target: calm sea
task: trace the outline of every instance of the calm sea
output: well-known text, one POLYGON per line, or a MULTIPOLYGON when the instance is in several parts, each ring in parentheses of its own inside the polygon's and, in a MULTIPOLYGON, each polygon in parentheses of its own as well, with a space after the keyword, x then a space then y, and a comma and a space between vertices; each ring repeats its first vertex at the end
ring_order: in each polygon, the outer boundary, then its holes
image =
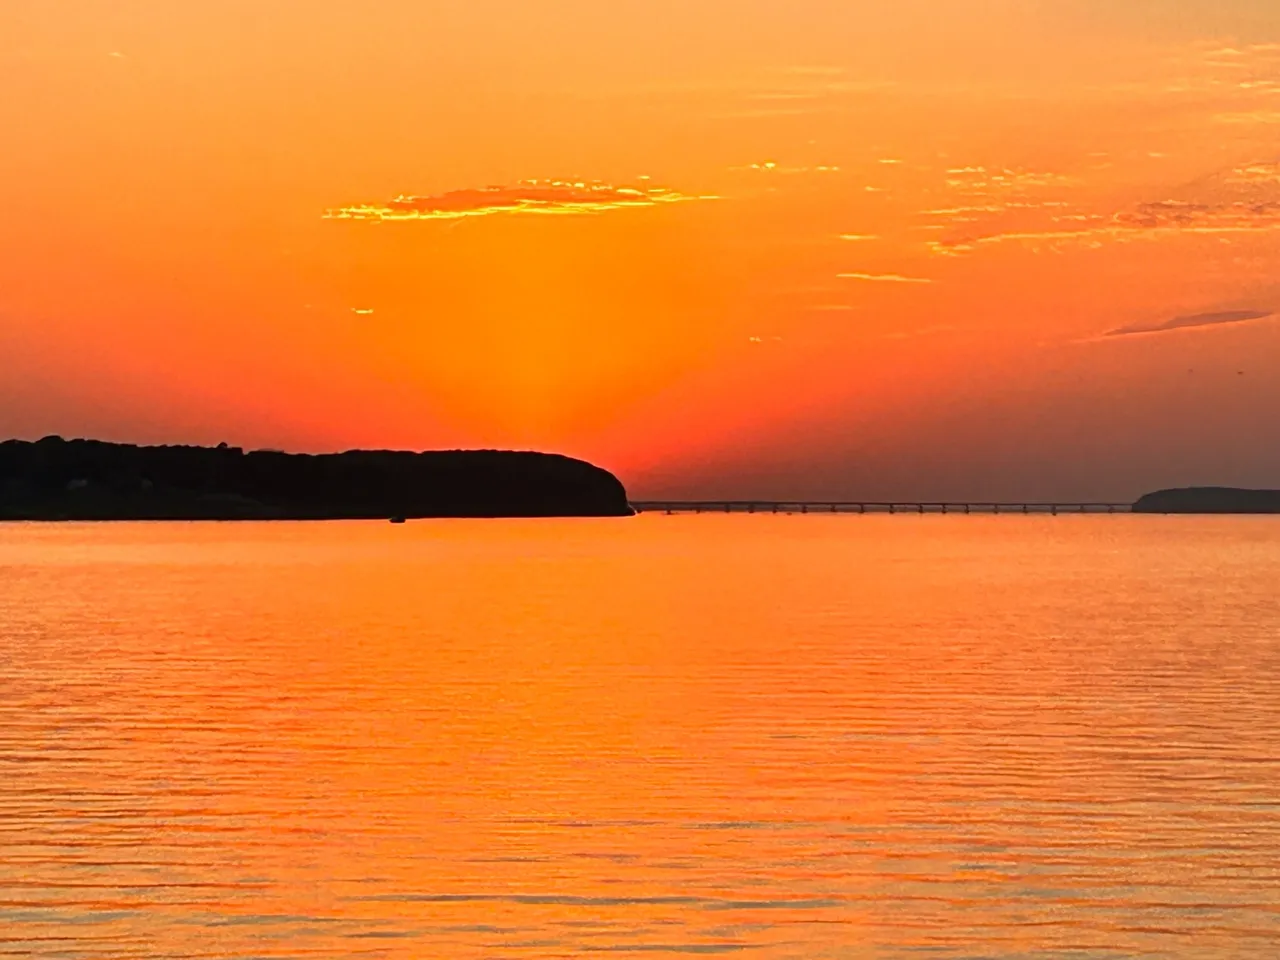
POLYGON ((0 956, 66 958, 505 958, 733 954, 762 958, 1280 958, 1280 519, 645 516, 631 520, 321 524, 0 525, 0 956))

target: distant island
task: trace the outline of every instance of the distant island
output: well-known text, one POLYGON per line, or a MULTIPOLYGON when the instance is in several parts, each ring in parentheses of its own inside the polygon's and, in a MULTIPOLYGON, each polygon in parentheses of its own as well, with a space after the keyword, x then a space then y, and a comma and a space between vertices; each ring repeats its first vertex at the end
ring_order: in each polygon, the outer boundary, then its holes
POLYGON ((0 443, 0 520, 261 520, 404 519, 458 517, 613 517, 633 514, 623 484, 610 472, 571 457, 531 452, 471 451, 408 452, 355 450, 339 454, 311 455, 262 450, 247 452, 237 447, 141 446, 48 437, 34 443, 14 440, 0 443))
POLYGON ((1254 490, 1219 487, 1195 487, 1164 490, 1142 496, 1133 506, 1134 513, 1184 514, 1280 514, 1280 490, 1254 490))

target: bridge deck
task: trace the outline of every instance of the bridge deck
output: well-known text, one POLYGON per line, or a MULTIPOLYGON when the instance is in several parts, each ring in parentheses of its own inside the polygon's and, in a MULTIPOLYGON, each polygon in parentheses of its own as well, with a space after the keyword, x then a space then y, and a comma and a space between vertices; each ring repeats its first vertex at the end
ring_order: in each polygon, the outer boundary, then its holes
POLYGON ((631 505, 639 513, 806 513, 963 514, 983 513, 996 514, 1114 514, 1132 512, 1132 505, 1128 503, 1076 502, 973 502, 951 501, 813 501, 720 500, 716 501, 633 501, 631 505))

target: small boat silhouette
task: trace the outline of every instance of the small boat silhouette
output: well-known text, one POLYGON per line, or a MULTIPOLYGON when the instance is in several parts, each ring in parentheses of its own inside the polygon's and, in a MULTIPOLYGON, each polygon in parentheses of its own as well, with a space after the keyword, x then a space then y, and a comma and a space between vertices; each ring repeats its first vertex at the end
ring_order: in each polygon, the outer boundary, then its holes
POLYGON ((406 523, 406 518, 402 515, 395 515, 390 518, 390 522, 393 524, 402 524, 406 523))

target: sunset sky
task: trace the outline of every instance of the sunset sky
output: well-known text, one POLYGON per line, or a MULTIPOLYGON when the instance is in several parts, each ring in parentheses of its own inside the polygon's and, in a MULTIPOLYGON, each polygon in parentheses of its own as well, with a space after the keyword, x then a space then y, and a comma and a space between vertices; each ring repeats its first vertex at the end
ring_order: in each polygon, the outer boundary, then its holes
POLYGON ((1201 483, 1280 486, 1280 6, 1273 0, 540 0, 3 0, 0 24, 0 437, 85 436, 132 442, 219 443, 291 449, 513 447, 564 451, 614 469, 636 496, 887 497, 1125 499, 1157 487, 1201 483))

